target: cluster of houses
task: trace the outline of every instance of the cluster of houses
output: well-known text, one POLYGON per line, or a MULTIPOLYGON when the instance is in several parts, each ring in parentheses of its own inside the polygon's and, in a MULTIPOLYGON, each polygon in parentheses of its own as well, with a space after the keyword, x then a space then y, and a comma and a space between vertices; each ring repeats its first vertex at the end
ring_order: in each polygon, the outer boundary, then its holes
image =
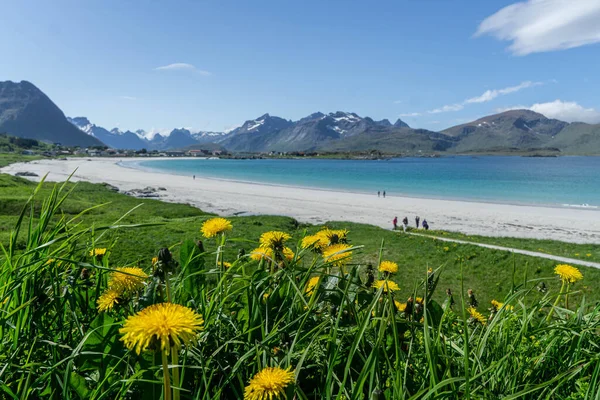
MULTIPOLYGON (((204 150, 170 151, 159 151, 155 150, 151 151, 141 150, 136 151, 132 150, 120 150, 108 148, 104 149, 100 148, 76 148, 72 149, 61 147, 61 149, 43 151, 27 150, 23 150, 21 154, 30 155, 41 155, 47 157, 61 157, 72 155, 78 156, 101 157, 205 157, 226 155, 224 151, 218 150, 204 150)), ((59 143, 54 145, 60 146, 59 143)))

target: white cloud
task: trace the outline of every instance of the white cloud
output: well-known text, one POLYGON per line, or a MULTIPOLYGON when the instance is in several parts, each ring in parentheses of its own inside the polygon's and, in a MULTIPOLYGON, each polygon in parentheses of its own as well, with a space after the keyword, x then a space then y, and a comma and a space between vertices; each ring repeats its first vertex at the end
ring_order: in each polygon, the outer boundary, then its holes
POLYGON ((600 42, 600 1, 596 0, 529 0, 524 2, 515 3, 503 8, 494 14, 486 18, 479 26, 475 34, 477 36, 488 34, 498 39, 512 42, 508 48, 514 55, 524 55, 535 53, 562 50, 600 42))
POLYGON ((464 104, 454 104, 450 105, 445 105, 439 108, 433 109, 434 110, 429 110, 428 113, 433 114, 441 113, 445 112, 458 111, 462 110, 464 108, 464 104))
POLYGON ((412 112, 414 113, 405 113, 399 114, 399 117, 415 117, 420 116, 423 114, 416 112, 412 112))
POLYGON ((516 92, 526 88, 527 88, 544 84, 541 82, 536 82, 526 81, 514 86, 508 87, 501 89, 497 89, 489 90, 485 91, 482 95, 465 100, 463 104, 477 103, 481 103, 490 101, 494 99, 499 96, 508 94, 516 92))
POLYGON ((403 102, 402 100, 397 100, 393 101, 393 104, 399 104, 403 102))
POLYGON ((465 105, 471 104, 488 102, 498 97, 516 92, 526 88, 542 85, 545 84, 542 82, 525 81, 517 85, 499 89, 486 90, 482 95, 470 98, 463 101, 464 102, 449 105, 445 105, 439 108, 427 111, 430 114, 459 111, 463 109, 465 105))
POLYGON ((120 96, 121 99, 133 101, 137 100, 137 98, 132 96, 120 96))
POLYGON ((204 76, 208 76, 212 74, 208 71, 199 69, 193 65, 188 63, 174 63, 169 65, 161 66, 154 69, 160 71, 189 71, 197 73, 204 76))
POLYGON ((555 100, 555 101, 543 103, 537 103, 530 106, 515 106, 497 110, 499 112, 515 109, 528 109, 541 114, 549 118, 557 119, 568 122, 600 123, 600 111, 593 108, 586 108, 580 105, 576 102, 561 101, 560 99, 555 100))

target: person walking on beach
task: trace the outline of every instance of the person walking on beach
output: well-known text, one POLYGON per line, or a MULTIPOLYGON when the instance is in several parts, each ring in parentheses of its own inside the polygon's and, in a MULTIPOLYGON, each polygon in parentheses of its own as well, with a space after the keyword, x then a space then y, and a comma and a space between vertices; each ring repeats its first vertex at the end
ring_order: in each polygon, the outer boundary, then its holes
POLYGON ((380 197, 380 191, 377 192, 378 197, 380 197))
POLYGON ((416 225, 417 230, 419 227, 420 217, 418 216, 416 216, 415 220, 416 224, 416 225))
POLYGON ((429 228, 429 226, 426 220, 424 218, 422 225, 425 230, 428 230, 429 228))
POLYGON ((195 175, 193 175, 193 179, 195 180, 195 175))
POLYGON ((393 222, 393 230, 397 230, 397 226, 398 220, 397 216, 395 216, 392 222, 393 222))
POLYGON ((383 194, 383 198, 387 197, 386 196, 386 192, 384 189, 383 194))
POLYGON ((408 218, 405 216, 403 220, 403 231, 406 232, 408 225, 408 218))

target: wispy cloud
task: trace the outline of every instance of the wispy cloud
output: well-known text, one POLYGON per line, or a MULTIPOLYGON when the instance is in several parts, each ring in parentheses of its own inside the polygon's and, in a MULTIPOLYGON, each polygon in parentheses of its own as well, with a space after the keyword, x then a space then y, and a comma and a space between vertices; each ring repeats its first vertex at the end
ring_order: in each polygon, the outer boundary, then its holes
POLYGON ((187 71, 196 73, 205 76, 212 75, 209 71, 199 69, 195 66, 191 64, 187 63, 175 63, 155 68, 155 70, 160 71, 187 71))
POLYGON ((393 104, 399 104, 403 102, 402 100, 397 100, 393 101, 393 104))
POLYGON ((434 109, 427 111, 430 114, 434 114, 446 112, 460 111, 464 108, 464 104, 452 104, 450 105, 445 105, 439 108, 434 109))
POLYGON ((120 96, 121 99, 133 101, 137 100, 137 97, 129 96, 120 96))
POLYGON ((600 111, 593 108, 587 108, 582 106, 576 102, 569 102, 558 99, 554 101, 542 103, 536 103, 530 106, 519 105, 506 108, 497 109, 496 112, 502 112, 515 109, 528 109, 544 115, 549 118, 557 119, 568 122, 600 123, 600 111))
POLYGON ((534 53, 562 50, 600 42, 600 1, 594 0, 529 0, 522 2, 518 2, 503 8, 485 19, 478 28, 474 36, 491 35, 500 40, 512 42, 508 48, 511 53, 521 56, 534 53))
POLYGON ((536 82, 526 81, 515 86, 507 87, 502 89, 486 90, 482 95, 478 96, 465 100, 464 104, 477 103, 481 103, 491 101, 499 96, 508 94, 516 92, 529 87, 538 86, 544 84, 541 82, 536 82))
POLYGON ((418 112, 415 112, 411 113, 405 113, 399 114, 399 117, 414 117, 421 116, 422 114, 418 112))
POLYGON ((517 85, 499 89, 486 90, 482 95, 469 98, 460 103, 451 104, 427 111, 430 114, 459 111, 463 109, 466 105, 471 104, 482 103, 491 101, 500 96, 501 96, 517 92, 524 89, 545 84, 542 82, 525 81, 517 85))

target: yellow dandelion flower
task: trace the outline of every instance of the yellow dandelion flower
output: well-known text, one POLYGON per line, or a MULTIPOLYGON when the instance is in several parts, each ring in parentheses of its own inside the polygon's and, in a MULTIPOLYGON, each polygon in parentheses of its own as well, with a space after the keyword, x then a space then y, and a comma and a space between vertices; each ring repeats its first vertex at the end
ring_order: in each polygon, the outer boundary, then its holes
POLYGON ((107 250, 106 248, 96 248, 92 250, 90 250, 89 255, 93 257, 101 257, 105 255, 107 250))
POLYGON ((310 278, 306 286, 305 293, 309 296, 311 296, 316 286, 318 285, 320 278, 319 276, 315 276, 310 278))
POLYGON ((416 303, 418 303, 422 304, 423 302, 423 298, 421 297, 416 297, 415 300, 416 303))
POLYGON ((447 252, 451 249, 447 246, 444 246, 443 249, 446 253, 447 252))
MULTIPOLYGON (((252 260, 259 261, 263 259, 272 260, 274 259, 274 253, 273 249, 269 248, 262 248, 260 247, 255 249, 250 253, 250 257, 252 260)), ((294 258, 294 253, 289 247, 285 247, 282 251, 282 255, 289 261, 294 258)))
POLYGON ((432 268, 428 268, 427 272, 428 274, 432 274, 433 273, 433 269, 432 268))
POLYGON ((127 291, 135 291, 143 288, 144 280, 149 277, 141 268, 135 267, 120 267, 110 273, 108 283, 109 287, 120 292, 127 291))
POLYGON ((317 249, 322 247, 320 243, 321 239, 318 235, 308 235, 303 238, 301 242, 301 246, 303 249, 310 248, 317 248, 317 249))
POLYGON ((266 302, 270 295, 269 293, 264 293, 262 297, 262 300, 266 302))
POLYGON ((379 271, 383 273, 386 272, 392 274, 397 272, 398 270, 398 264, 394 262, 388 261, 382 261, 379 266, 379 271))
POLYGON ((327 247, 322 250, 323 256, 325 261, 333 264, 334 266, 341 267, 351 261, 352 256, 352 252, 347 250, 353 246, 346 244, 336 244, 327 247))
POLYGON ((469 314, 471 319, 476 322, 480 323, 484 326, 487 322, 485 317, 474 308, 470 306, 467 310, 469 314))
POLYGON ((398 291, 400 290, 400 288, 395 282, 387 280, 378 280, 373 283, 372 287, 378 290, 383 287, 383 291, 384 293, 398 291))
POLYGON ((232 264, 229 262, 224 262, 222 263, 225 268, 231 268, 232 264))
POLYGON ((269 248, 260 248, 260 247, 251 251, 250 256, 251 260, 259 261, 266 258, 267 259, 272 259, 273 257, 273 250, 269 248))
POLYGON ((283 369, 279 367, 268 367, 255 374, 245 389, 244 400, 270 400, 285 397, 285 388, 290 384, 294 383, 295 377, 293 372, 290 367, 287 369, 283 369))
POLYGON ((514 310, 514 307, 510 305, 506 305, 503 303, 495 300, 491 300, 492 307, 497 311, 501 309, 503 306, 506 310, 510 311, 514 310))
POLYGON ((336 244, 343 243, 347 241, 348 230, 334 230, 326 228, 318 232, 315 236, 317 236, 321 239, 320 244, 324 247, 336 244))
POLYGON ((260 244, 260 247, 265 248, 282 248, 287 240, 291 239, 291 235, 284 232, 278 231, 270 231, 262 234, 259 240, 260 244))
POLYGON ((575 253, 575 256, 580 256, 580 254, 579 253, 575 253))
POLYGON ((113 309, 114 305, 119 303, 118 298, 119 300, 120 292, 114 289, 106 289, 102 294, 97 301, 97 308, 99 312, 105 312, 113 309))
POLYGON ((151 263, 153 264, 151 265, 156 265, 158 262, 158 257, 153 257, 151 263))
POLYGON ((232 230, 232 225, 230 221, 224 218, 216 217, 217 218, 212 218, 206 221, 202 225, 201 230, 204 237, 209 238, 214 237, 219 234, 232 230))
POLYGON ((161 303, 149 306, 136 314, 127 318, 123 327, 118 331, 123 335, 120 340, 124 342, 125 346, 131 350, 135 349, 138 355, 150 346, 155 350, 159 348, 168 355, 171 349, 177 351, 184 344, 191 342, 195 337, 197 332, 201 330, 204 322, 201 316, 188 307, 170 303, 161 303))
POLYGON ((283 256, 287 259, 285 260, 291 261, 294 257, 295 254, 294 253, 289 247, 284 247, 283 252, 282 250, 283 256))
POLYGON ((407 304, 406 303, 402 303, 396 300, 395 299, 394 303, 396 307, 399 312, 404 312, 406 308, 407 304))
POLYGON ((584 278, 580 271, 576 268, 572 266, 565 264, 560 264, 555 267, 554 271, 562 280, 566 282, 573 283, 584 278))
POLYGON ((590 253, 586 253, 586 257, 590 257, 593 255, 590 253))

